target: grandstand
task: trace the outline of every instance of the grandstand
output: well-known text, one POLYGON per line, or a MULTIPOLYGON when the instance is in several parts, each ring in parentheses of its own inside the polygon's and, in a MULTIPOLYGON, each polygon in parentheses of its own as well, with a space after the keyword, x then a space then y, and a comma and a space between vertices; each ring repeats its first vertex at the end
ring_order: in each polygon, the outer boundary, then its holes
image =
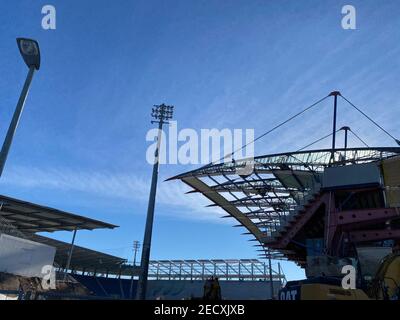
MULTIPOLYGON (((0 195, 0 270, 1 274, 0 285, 0 295, 5 292, 14 296, 31 296, 31 291, 44 296, 48 294, 61 296, 76 293, 75 287, 79 287, 79 283, 70 275, 78 271, 83 273, 88 272, 95 274, 102 273, 106 274, 131 275, 134 270, 133 266, 127 265, 124 259, 75 245, 74 241, 77 231, 82 230, 115 229, 115 225, 59 210, 0 195), (41 280, 46 275, 43 271, 44 265, 53 265, 55 274, 56 286, 50 293, 43 288, 41 280), (59 231, 73 231, 73 241, 68 243, 49 238, 38 234, 42 232, 56 232, 59 231)), ((79 291, 80 295, 89 293, 81 286, 79 291)))
MULTIPOLYGON (((274 293, 275 295, 287 280, 278 263, 278 270, 271 275, 265 263, 256 259, 243 259, 211 260, 201 259, 199 260, 168 260, 150 261, 148 299, 190 299, 202 297, 204 281, 212 276, 219 278, 224 299, 271 299, 271 278, 274 293)), ((120 277, 114 277, 74 273, 74 278, 87 287, 95 295, 102 298, 111 298, 126 299, 132 297, 137 288, 137 280, 120 277)))
MULTIPOLYGON (((169 300, 200 299, 203 297, 203 291, 204 281, 200 280, 148 280, 148 286, 147 299, 154 300, 164 299, 169 300)), ((90 276, 74 275, 77 280, 88 288, 92 294, 101 299, 128 299, 135 296, 137 284, 137 279, 132 282, 128 279, 116 278, 110 278, 90 276), (130 293, 130 287, 132 283, 133 293, 131 297, 130 293)), ((224 300, 262 300, 271 299, 270 281, 244 281, 232 280, 226 281, 222 280, 220 283, 222 294, 224 300)), ((279 280, 274 280, 273 284, 274 296, 282 288, 282 284, 279 280)))
MULTIPOLYGON (((303 267, 307 264, 307 241, 314 239, 321 239, 328 234, 326 241, 326 250, 332 254, 337 256, 339 248, 345 246, 347 240, 341 226, 346 225, 346 232, 352 231, 354 236, 362 237, 366 233, 357 234, 359 223, 369 224, 370 229, 375 228, 382 218, 399 216, 397 210, 384 208, 382 197, 390 198, 392 193, 398 198, 398 191, 383 195, 381 183, 383 179, 381 167, 385 167, 400 154, 400 147, 364 147, 356 148, 305 150, 259 156, 254 158, 207 165, 171 178, 168 180, 179 179, 192 188, 188 193, 198 193, 203 195, 213 203, 209 206, 218 206, 227 213, 226 218, 232 218, 239 222, 238 226, 246 229, 245 235, 251 235, 260 248, 260 256, 290 260, 303 267), (330 208, 329 194, 333 189, 337 194, 337 209, 330 208), (328 209, 332 211, 331 215, 338 218, 338 222, 325 220, 328 209), (374 209, 374 213, 362 214, 354 211, 363 209, 374 209), (247 173, 242 172, 247 166, 253 169, 247 173), (340 218, 340 212, 351 218, 340 218)), ((385 240, 387 236, 383 230, 385 226, 379 225, 378 238, 369 240, 385 240)), ((386 175, 397 176, 398 166, 386 171, 386 175)), ((383 189, 393 190, 392 185, 386 184, 383 189)), ((349 239, 349 242, 363 242, 358 239, 349 239)), ((395 237, 393 231, 389 238, 395 237)))
MULTIPOLYGON (((0 195, 0 298, 7 299, 132 299, 135 295, 140 268, 130 263, 125 259, 76 245, 74 241, 77 231, 82 230, 113 229, 118 226, 67 212, 0 195), (49 290, 43 288, 42 281, 43 277, 42 266, 49 264, 54 266, 56 288, 49 290), (69 231, 73 233, 72 242, 68 243, 43 236, 41 232, 56 232, 58 231, 69 231)), ((148 299, 186 299, 202 297, 204 281, 212 276, 219 277, 224 299, 267 299, 271 297, 271 284, 275 294, 286 281, 279 264, 278 271, 271 269, 262 261, 255 259, 216 259, 212 260, 199 259, 195 260, 155 260, 150 262, 148 299)))

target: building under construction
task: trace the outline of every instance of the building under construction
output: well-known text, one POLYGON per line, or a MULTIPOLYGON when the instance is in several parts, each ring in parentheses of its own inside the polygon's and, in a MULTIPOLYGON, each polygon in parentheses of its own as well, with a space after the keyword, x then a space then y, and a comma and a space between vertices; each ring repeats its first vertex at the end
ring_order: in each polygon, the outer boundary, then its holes
MULTIPOLYGON (((225 299, 307 298, 359 298, 394 299, 400 296, 400 267, 397 251, 400 243, 400 147, 347 147, 348 127, 344 127, 346 138, 344 148, 337 148, 335 143, 337 98, 342 96, 335 91, 318 102, 334 97, 334 113, 332 137, 332 148, 281 153, 208 165, 176 176, 169 180, 180 180, 192 188, 190 193, 200 193, 212 202, 211 207, 220 207, 228 214, 224 217, 235 219, 255 243, 263 260, 253 259, 173 260, 151 261, 149 267, 149 281, 147 297, 151 299, 201 299, 204 281, 210 277, 220 277, 225 299), (272 267, 271 260, 277 261, 282 259, 292 261, 306 270, 307 282, 287 283, 279 265, 272 267), (351 265, 357 270, 357 291, 345 291, 340 286, 342 267, 351 265), (284 284, 286 289, 278 293, 284 284), (290 288, 289 296, 284 292, 290 288)), ((111 224, 7 197, 0 196, 1 237, 0 254, 0 294, 14 298, 30 298, 33 292, 36 298, 132 299, 135 295, 140 267, 130 264, 124 259, 74 245, 76 231, 118 227, 111 224), (43 268, 46 264, 56 268, 56 286, 47 291, 43 287, 43 268), (40 232, 53 232, 71 230, 74 234, 71 244, 40 236, 40 232), (30 253, 30 263, 25 262, 27 249, 30 253)), ((344 99, 384 131, 380 126, 349 101, 344 99)), ((296 115, 292 119, 311 109, 317 102, 296 115)))
MULTIPOLYGON (((395 251, 400 243, 400 147, 347 147, 347 134, 350 128, 344 127, 346 138, 344 148, 337 148, 335 140, 337 131, 336 124, 337 99, 341 97, 384 131, 399 145, 399 141, 338 92, 332 93, 291 118, 296 117, 329 97, 334 97, 334 113, 331 149, 305 150, 260 156, 249 159, 207 165, 201 168, 174 177, 191 187, 190 193, 200 193, 212 202, 211 206, 220 207, 244 229, 258 244, 261 255, 268 258, 289 260, 304 268, 309 279, 323 278, 319 283, 329 281, 340 287, 341 272, 344 265, 352 265, 358 272, 357 284, 362 287, 371 286, 391 287, 391 294, 387 294, 388 298, 399 297, 400 266, 393 267, 395 275, 391 284, 384 283, 383 276, 376 278, 377 271, 386 274, 382 270, 382 259, 395 251)), ((285 121, 274 128, 277 128, 289 121, 285 121)))
POLYGON ((241 175, 239 169, 249 164, 247 160, 215 165, 186 173, 177 177, 193 188, 193 192, 200 192, 238 221, 259 243, 266 252, 273 251, 273 258, 286 258, 303 267, 307 265, 307 249, 323 251, 332 256, 348 256, 357 244, 367 244, 400 237, 400 230, 397 230, 399 212, 397 208, 400 199, 397 184, 400 180, 400 157, 396 157, 400 152, 400 148, 352 148, 350 149, 336 149, 332 157, 332 150, 317 150, 301 152, 277 154, 257 157, 252 160, 253 172, 248 175, 241 175))

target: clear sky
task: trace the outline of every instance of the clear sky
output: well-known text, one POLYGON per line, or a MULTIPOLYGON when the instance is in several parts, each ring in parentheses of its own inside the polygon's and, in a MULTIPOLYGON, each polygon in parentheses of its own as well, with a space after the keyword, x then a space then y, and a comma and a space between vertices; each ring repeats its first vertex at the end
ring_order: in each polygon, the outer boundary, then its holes
MULTIPOLYGON (((239 128, 254 128, 257 136, 333 90, 339 90, 396 136, 400 136, 398 127, 400 67, 400 4, 398 0, 388 1, 267 1, 191 1, 59 0, 39 1, 18 0, 1 2, 0 45, 0 136, 4 137, 27 72, 16 46, 15 38, 22 36, 39 40, 42 56, 42 68, 36 73, 0 185, 2 194, 84 215, 119 225, 119 229, 77 233, 77 244, 131 259, 133 240, 142 241, 151 171, 144 155, 149 144, 144 138, 150 128, 151 105, 164 102, 175 106, 175 118, 179 128, 239 128), (357 30, 344 30, 341 26, 341 7, 346 4, 353 4, 357 11, 357 30), (43 30, 41 9, 44 4, 53 4, 57 11, 57 30, 43 30)), ((240 228, 231 228, 236 222, 221 218, 215 208, 206 208, 208 201, 195 195, 185 195, 186 188, 180 181, 162 182, 167 178, 195 167, 186 165, 161 165, 151 257, 155 259, 254 258, 258 253, 240 228)), ((332 102, 328 100, 315 110, 255 144, 256 155, 297 149, 331 131, 332 102)), ((393 146, 394 142, 342 102, 339 106, 339 126, 348 125, 370 145, 393 146)), ((289 278, 302 278, 303 272, 286 262, 283 267, 289 278)), ((51 236, 70 242, 72 233, 58 233, 51 236)), ((324 141, 315 147, 329 147, 329 141, 324 141)), ((360 145, 351 138, 350 146, 360 145)))

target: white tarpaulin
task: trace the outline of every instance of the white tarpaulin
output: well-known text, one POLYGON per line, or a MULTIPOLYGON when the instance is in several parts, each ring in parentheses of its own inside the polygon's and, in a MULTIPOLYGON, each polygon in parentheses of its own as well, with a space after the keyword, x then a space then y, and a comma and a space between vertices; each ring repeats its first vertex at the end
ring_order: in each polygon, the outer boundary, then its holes
POLYGON ((45 266, 53 265, 56 249, 53 247, 21 238, 14 237, 6 234, 0 234, 0 272, 3 272, 28 277, 37 277, 41 278, 47 274, 46 270, 43 274, 42 268, 45 266))

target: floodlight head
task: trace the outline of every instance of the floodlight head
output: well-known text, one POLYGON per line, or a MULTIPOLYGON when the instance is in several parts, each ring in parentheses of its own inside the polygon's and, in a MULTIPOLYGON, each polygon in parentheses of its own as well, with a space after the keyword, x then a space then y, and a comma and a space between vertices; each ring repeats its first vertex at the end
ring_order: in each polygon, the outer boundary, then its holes
POLYGON ((29 68, 33 67, 37 70, 39 70, 40 66, 40 51, 39 47, 38 42, 32 39, 22 38, 17 38, 17 42, 19 50, 25 62, 29 68))
POLYGON ((152 117, 158 120, 162 121, 169 120, 172 118, 173 114, 173 106, 171 106, 165 105, 164 103, 160 105, 154 105, 154 107, 152 109, 152 117))

